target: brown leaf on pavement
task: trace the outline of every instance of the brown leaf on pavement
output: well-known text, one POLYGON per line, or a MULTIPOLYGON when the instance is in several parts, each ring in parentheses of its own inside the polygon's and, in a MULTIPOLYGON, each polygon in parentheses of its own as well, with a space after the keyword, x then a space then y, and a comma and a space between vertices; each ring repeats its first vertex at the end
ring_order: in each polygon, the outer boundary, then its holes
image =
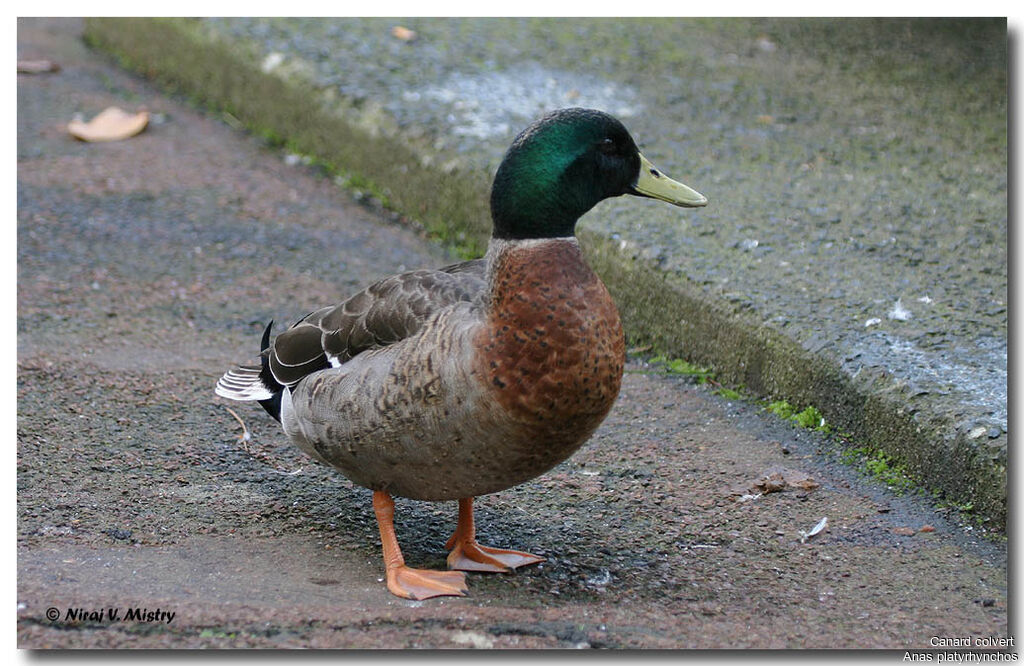
POLYGON ((52 61, 44 59, 38 59, 34 60, 18 60, 17 65, 17 73, 23 73, 30 74, 47 73, 60 71, 60 66, 56 63, 52 61))
POLYGON ((141 132, 146 126, 149 120, 149 114, 146 110, 133 114, 124 111, 117 107, 109 107, 88 122, 73 120, 68 125, 68 130, 75 138, 89 142, 98 142, 122 140, 133 136, 141 132))
POLYGON ((819 483, 805 473, 789 468, 779 467, 769 469, 751 484, 746 484, 732 488, 732 494, 745 496, 754 495, 761 495, 793 489, 804 490, 813 490, 819 487, 819 483))
POLYGON ((417 37, 417 33, 414 31, 403 26, 397 25, 392 28, 391 33, 393 37, 406 42, 414 41, 417 37))

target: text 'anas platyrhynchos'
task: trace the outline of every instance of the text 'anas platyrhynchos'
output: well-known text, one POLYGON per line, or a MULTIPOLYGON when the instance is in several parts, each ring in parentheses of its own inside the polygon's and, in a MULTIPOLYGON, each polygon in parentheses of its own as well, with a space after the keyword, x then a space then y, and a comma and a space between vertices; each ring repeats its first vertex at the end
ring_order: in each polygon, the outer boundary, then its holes
POLYGON ((708 201, 696 191, 663 175, 640 154, 634 141, 620 121, 598 110, 566 109, 547 114, 523 131, 513 142, 495 176, 490 199, 494 231, 485 257, 435 270, 417 270, 382 279, 338 305, 317 310, 271 340, 269 325, 263 337, 261 364, 229 370, 217 384, 216 394, 230 399, 259 401, 300 449, 373 491, 373 504, 380 528, 389 590, 398 596, 416 599, 465 593, 465 575, 457 571, 418 570, 406 567, 393 528, 393 494, 421 500, 459 500, 458 528, 448 543, 450 569, 499 572, 543 560, 537 555, 485 547, 475 541, 472 498, 518 485, 550 469, 575 452, 602 422, 619 393, 624 361, 624 341, 618 312, 603 283, 585 262, 573 230, 578 219, 602 199, 627 194, 652 197, 685 207, 704 206, 708 201))

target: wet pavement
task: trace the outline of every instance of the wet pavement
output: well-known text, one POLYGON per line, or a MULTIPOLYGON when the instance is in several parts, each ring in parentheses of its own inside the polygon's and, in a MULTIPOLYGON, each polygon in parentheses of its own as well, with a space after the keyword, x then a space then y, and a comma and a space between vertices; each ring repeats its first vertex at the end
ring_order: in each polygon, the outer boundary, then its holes
MULTIPOLYGON (((62 71, 18 79, 18 642, 20 647, 758 647, 929 648, 934 637, 969 635, 974 642, 1007 635, 1006 546, 917 495, 899 496, 844 464, 838 445, 819 433, 793 427, 749 401, 733 399, 632 356, 620 400, 592 441, 567 462, 532 482, 479 500, 478 527, 483 541, 544 554, 548 561, 512 575, 469 575, 470 597, 408 603, 385 590, 369 493, 300 454, 261 411, 233 405, 253 435, 249 443, 211 387, 225 368, 252 355, 266 319, 290 320, 397 269, 441 265, 452 258, 396 216, 337 188, 322 172, 157 90, 82 45, 78 20, 19 21, 19 57, 53 58, 62 71), (109 145, 78 143, 64 133, 67 120, 114 105, 149 108, 156 120, 142 135, 109 145), (828 527, 808 537, 824 517, 828 527)), ((396 524, 409 563, 442 567, 445 540, 454 526, 455 504, 398 501, 396 524)))

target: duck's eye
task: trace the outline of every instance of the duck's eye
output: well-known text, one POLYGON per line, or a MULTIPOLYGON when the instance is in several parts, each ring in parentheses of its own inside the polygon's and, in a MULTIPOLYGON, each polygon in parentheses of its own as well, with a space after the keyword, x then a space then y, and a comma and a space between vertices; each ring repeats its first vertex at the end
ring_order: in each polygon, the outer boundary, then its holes
POLYGON ((606 138, 598 143, 597 147, 600 152, 607 155, 616 154, 618 151, 614 141, 610 138, 606 138))

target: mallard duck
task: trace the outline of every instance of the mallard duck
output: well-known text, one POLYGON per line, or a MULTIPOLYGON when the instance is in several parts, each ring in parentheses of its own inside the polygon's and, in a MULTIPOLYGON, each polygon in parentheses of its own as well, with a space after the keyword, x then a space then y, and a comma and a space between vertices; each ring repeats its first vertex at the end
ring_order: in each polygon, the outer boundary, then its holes
POLYGON ((513 487, 541 474, 566 459, 584 443, 607 415, 619 392, 624 363, 624 340, 618 312, 604 284, 585 262, 574 231, 577 220, 601 200, 625 194, 655 198, 683 207, 706 206, 705 196, 665 176, 642 155, 623 123, 601 111, 574 108, 551 112, 529 126, 513 141, 495 175, 490 199, 493 233, 485 257, 437 269, 406 272, 378 281, 338 305, 316 310, 271 340, 272 321, 263 334, 259 365, 243 365, 223 375, 215 393, 229 399, 258 401, 281 424, 289 439, 306 453, 373 491, 373 505, 380 530, 388 589, 396 596, 413 599, 466 594, 465 571, 503 572, 544 560, 530 553, 487 547, 476 542, 473 515, 473 497, 513 487), (406 567, 394 530, 394 495, 429 501, 458 500, 458 525, 447 544, 449 572, 406 567))

